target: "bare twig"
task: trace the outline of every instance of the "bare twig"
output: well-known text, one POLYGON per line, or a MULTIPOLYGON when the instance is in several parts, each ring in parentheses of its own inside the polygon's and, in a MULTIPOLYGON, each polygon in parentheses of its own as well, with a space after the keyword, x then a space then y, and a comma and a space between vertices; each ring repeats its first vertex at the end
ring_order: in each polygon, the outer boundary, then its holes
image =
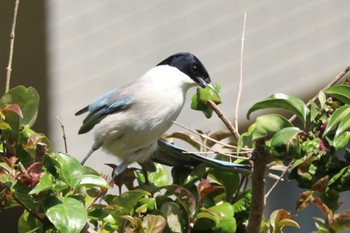
POLYGON ((68 153, 67 143, 66 138, 65 129, 63 124, 57 115, 56 118, 60 124, 61 126, 63 137, 64 145, 65 149, 65 153, 68 153))
MULTIPOLYGON (((346 75, 350 70, 350 65, 349 65, 342 71, 329 83, 322 89, 319 91, 324 91, 329 88, 333 86, 334 85, 346 75)), ((306 105, 308 106, 318 98, 318 92, 311 100, 310 99, 306 105)), ((296 116, 297 115, 293 115, 289 120, 291 122, 295 120, 296 116)))
POLYGON ((243 29, 242 34, 241 45, 240 64, 240 77, 238 89, 237 99, 235 113, 235 127, 238 133, 238 115, 240 99, 242 94, 243 73, 243 62, 244 46, 245 36, 246 18, 247 14, 245 12, 244 16, 243 29))
POLYGON ((15 37, 15 32, 17 16, 18 8, 20 0, 16 0, 14 9, 14 13, 12 25, 10 36, 10 44, 9 59, 7 68, 6 83, 5 92, 8 92, 10 87, 11 74, 12 70, 12 64, 14 47, 15 37))
POLYGON ((199 133, 199 132, 188 127, 175 121, 173 121, 174 124, 179 126, 199 136, 205 139, 207 139, 213 142, 226 147, 228 148, 235 149, 238 147, 234 146, 233 146, 222 142, 214 139, 205 134, 199 133))
POLYGON ((290 162, 287 168, 283 171, 279 177, 275 182, 270 189, 265 195, 265 199, 267 199, 270 194, 277 185, 283 178, 283 177, 287 172, 291 166, 293 161, 291 162, 290 162))
POLYGON ((225 124, 232 134, 232 135, 235 139, 237 141, 240 136, 238 132, 227 117, 224 114, 213 101, 209 100, 207 103, 216 113, 218 116, 223 122, 225 124))

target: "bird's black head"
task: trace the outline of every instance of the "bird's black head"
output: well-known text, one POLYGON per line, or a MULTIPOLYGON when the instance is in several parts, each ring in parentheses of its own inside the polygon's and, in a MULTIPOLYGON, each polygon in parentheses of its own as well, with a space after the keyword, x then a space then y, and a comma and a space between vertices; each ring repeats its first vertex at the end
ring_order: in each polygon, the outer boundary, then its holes
POLYGON ((175 67, 187 75, 202 87, 211 86, 212 88, 212 84, 208 73, 204 66, 201 62, 197 57, 190 53, 184 52, 180 53, 178 53, 171 56, 159 63, 157 66, 163 65, 167 65, 175 67))

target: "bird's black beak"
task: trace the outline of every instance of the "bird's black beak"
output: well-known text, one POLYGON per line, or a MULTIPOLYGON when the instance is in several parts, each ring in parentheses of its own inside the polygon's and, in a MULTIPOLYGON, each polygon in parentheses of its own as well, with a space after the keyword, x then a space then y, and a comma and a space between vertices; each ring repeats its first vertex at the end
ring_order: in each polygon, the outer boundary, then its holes
POLYGON ((213 84, 208 77, 207 81, 208 79, 209 83, 208 83, 204 80, 206 79, 201 78, 199 78, 199 83, 200 87, 205 88, 205 87, 209 87, 213 90, 218 94, 218 93, 213 84))

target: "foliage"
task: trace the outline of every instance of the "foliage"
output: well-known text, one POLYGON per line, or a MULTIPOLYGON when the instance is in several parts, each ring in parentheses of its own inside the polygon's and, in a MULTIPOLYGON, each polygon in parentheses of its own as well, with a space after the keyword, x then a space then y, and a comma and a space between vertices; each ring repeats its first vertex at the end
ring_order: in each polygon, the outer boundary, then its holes
MULTIPOLYGON (((1 158, 0 169, 0 183, 2 190, 0 194, 2 210, 19 205, 24 208, 24 212, 19 220, 18 227, 19 232, 51 232, 57 230, 61 232, 81 232, 84 228, 89 228, 88 221, 93 229, 100 232, 120 231, 124 232, 200 232, 204 231, 213 232, 233 232, 237 229, 243 229, 248 215, 251 194, 249 188, 243 191, 239 189, 243 180, 239 174, 208 167, 202 164, 192 169, 174 167, 171 172, 173 182, 162 165, 156 163, 157 171, 152 173, 148 173, 146 178, 143 171, 133 168, 129 168, 112 182, 108 181, 107 176, 103 176, 92 169, 81 165, 73 156, 65 153, 53 152, 49 140, 45 135, 35 132, 31 128, 36 119, 39 102, 39 96, 34 89, 19 86, 12 89, 0 99, 1 158), (114 187, 114 182, 120 191, 119 195, 104 195, 107 189, 114 187)), ((226 138, 229 134, 217 133, 216 137, 226 138)), ((207 142, 208 147, 213 147, 217 143, 207 142)), ((175 133, 174 137, 181 135, 175 133)))
MULTIPOLYGON (((288 165, 288 178, 296 180, 299 186, 308 190, 302 193, 297 200, 297 210, 302 210, 312 203, 317 206, 324 215, 325 219, 315 219, 318 232, 337 232, 350 228, 350 212, 335 213, 340 207, 339 193, 350 190, 350 161, 348 145, 350 138, 350 88, 349 84, 350 78, 347 78, 344 84, 333 86, 319 93, 317 101, 311 102, 308 106, 297 97, 283 94, 275 94, 260 102, 253 105, 248 112, 247 117, 257 110, 272 108, 279 108, 289 111, 297 117, 300 122, 294 123, 280 115, 270 114, 259 116, 246 132, 241 137, 239 143, 241 149, 245 146, 254 147, 258 140, 263 140, 266 153, 272 160, 280 160, 288 165)), ((273 232, 282 232, 276 228, 273 232)), ((262 229, 267 229, 265 225, 262 229)))

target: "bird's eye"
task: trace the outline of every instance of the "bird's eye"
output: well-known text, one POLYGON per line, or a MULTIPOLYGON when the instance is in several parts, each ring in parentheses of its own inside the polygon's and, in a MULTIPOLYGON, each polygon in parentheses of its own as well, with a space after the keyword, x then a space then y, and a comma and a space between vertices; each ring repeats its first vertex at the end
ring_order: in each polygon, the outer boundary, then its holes
POLYGON ((193 65, 192 68, 192 72, 194 73, 198 73, 199 71, 199 69, 197 65, 193 65))

